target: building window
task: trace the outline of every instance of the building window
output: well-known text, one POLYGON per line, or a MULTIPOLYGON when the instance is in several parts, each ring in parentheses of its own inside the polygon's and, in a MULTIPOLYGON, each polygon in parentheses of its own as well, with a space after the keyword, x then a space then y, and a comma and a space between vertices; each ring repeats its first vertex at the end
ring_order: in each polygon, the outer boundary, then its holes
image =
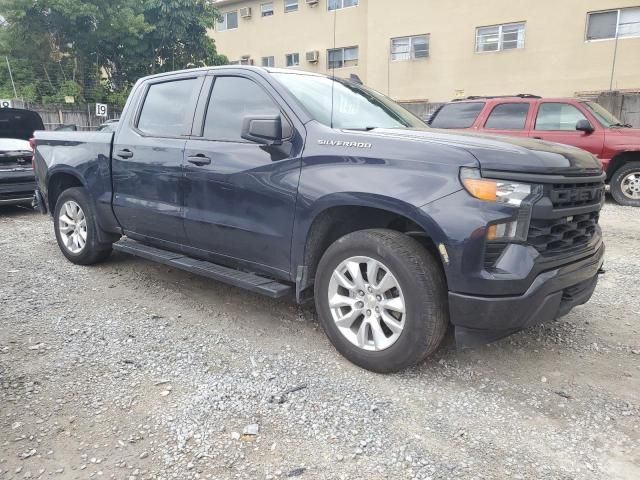
POLYGON ((328 50, 328 69, 358 66, 358 46, 352 47, 333 49, 328 50))
POLYGON ((358 6, 358 0, 328 0, 327 5, 328 5, 328 9, 329 11, 341 9, 351 7, 358 6))
POLYGON ((264 17, 270 16, 274 15, 273 2, 271 2, 267 3, 261 4, 261 16, 264 17))
POLYGON ((284 12, 287 13, 298 11, 298 0, 284 0, 284 12))
POLYGON ((593 40, 610 39, 630 37, 640 37, 640 7, 634 7, 602 12, 596 12, 588 14, 587 40, 593 40))
POLYGON ((292 54, 287 54, 285 58, 286 60, 286 65, 287 67, 291 67, 298 66, 299 64, 299 53, 290 53, 292 54))
POLYGON ((394 61, 403 61, 415 59, 426 58, 429 56, 429 35, 422 35, 418 36, 395 38, 391 40, 391 59, 394 61))
POLYGON ((476 52, 493 52, 497 51, 524 48, 525 36, 525 23, 516 23, 487 27, 477 28, 476 35, 476 52))
POLYGON ((217 24, 217 31, 222 32, 224 31, 238 28, 238 11, 233 11, 220 14, 217 24))
POLYGON ((274 67, 275 65, 275 57, 273 56, 269 56, 265 57, 262 57, 262 66, 265 67, 274 67))

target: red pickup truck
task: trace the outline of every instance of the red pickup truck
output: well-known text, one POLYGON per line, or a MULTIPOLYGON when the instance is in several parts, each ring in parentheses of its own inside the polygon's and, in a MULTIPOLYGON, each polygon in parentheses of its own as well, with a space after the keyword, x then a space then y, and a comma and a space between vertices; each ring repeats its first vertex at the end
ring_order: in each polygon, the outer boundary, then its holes
POLYGON ((640 207, 640 130, 623 123, 596 102, 571 98, 542 98, 534 95, 523 94, 515 96, 495 97, 471 97, 446 104, 438 109, 427 122, 435 128, 467 130, 503 135, 525 137, 575 146, 591 152, 600 159, 606 171, 612 195, 619 204, 640 207))

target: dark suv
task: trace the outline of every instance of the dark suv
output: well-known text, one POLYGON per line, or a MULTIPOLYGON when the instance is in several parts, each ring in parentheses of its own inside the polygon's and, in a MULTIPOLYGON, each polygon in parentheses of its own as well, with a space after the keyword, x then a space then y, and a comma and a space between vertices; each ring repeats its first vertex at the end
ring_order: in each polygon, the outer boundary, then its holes
POLYGON ((433 114, 428 123, 434 128, 455 129, 465 129, 493 134, 525 137, 570 145, 589 151, 600 159, 606 172, 612 195, 619 204, 630 206, 640 206, 640 130, 623 123, 596 102, 571 98, 542 98, 534 95, 523 94, 506 97, 471 97, 444 105, 433 114))

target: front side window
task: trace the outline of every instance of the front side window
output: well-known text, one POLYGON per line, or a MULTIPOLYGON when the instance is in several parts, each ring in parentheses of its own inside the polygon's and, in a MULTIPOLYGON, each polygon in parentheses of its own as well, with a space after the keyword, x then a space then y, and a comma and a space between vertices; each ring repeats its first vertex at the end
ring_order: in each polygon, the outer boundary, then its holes
POLYGON ((238 28, 238 11, 233 11, 220 14, 217 24, 217 31, 222 32, 224 31, 238 28))
POLYGON ((572 105, 564 103, 542 103, 539 108, 535 128, 536 130, 545 131, 575 131, 577 122, 581 120, 587 120, 580 110, 572 105))
POLYGON ((206 115, 203 134, 204 138, 211 140, 237 142, 247 142, 241 138, 243 119, 248 116, 267 115, 277 115, 281 113, 277 105, 264 89, 253 81, 243 77, 219 77, 215 80, 206 115))
POLYGON ((274 15, 273 2, 268 2, 270 3, 265 3, 261 5, 261 16, 264 17, 270 16, 274 15))
POLYGON ((351 7, 358 6, 358 0, 328 0, 327 4, 330 11, 335 10, 351 7))
POLYGON ((298 66, 299 64, 299 53, 291 53, 293 54, 288 54, 285 56, 286 64, 287 67, 291 67, 298 66))
POLYGON ((394 61, 403 61, 415 59, 426 58, 429 56, 429 35, 420 35, 418 36, 395 38, 391 40, 391 59, 394 61))
POLYGON ((614 38, 636 37, 640 36, 640 7, 634 7, 608 11, 588 13, 587 40, 616 39, 614 38))
POLYGON ((525 34, 525 23, 509 24, 478 28, 476 32, 476 52, 491 52, 514 49, 519 49, 524 48, 525 34))
POLYGON ((385 96, 361 85, 338 79, 334 79, 323 76, 298 73, 277 73, 272 75, 302 104, 312 118, 325 125, 341 129, 355 129, 360 130, 376 128, 426 128, 425 123, 385 96))
POLYGON ((507 103, 497 105, 492 111, 485 125, 485 128, 490 129, 513 130, 524 130, 529 110, 529 103, 507 103))
POLYGON ((328 49, 328 69, 358 66, 358 47, 347 47, 349 48, 328 49))
POLYGON ((137 128, 144 133, 154 136, 167 136, 176 137, 186 134, 191 127, 190 123, 193 113, 191 105, 191 99, 194 94, 194 90, 198 85, 198 78, 186 79, 154 84, 149 87, 139 118, 137 128))
POLYGON ((430 125, 435 128, 454 129, 463 129, 472 127, 478 116, 485 106, 485 102, 466 102, 462 103, 453 103, 445 105, 439 110, 435 114, 430 121, 430 125))
POLYGON ((284 0, 284 9, 285 13, 289 13, 293 12, 298 11, 298 0, 284 0))
POLYGON ((265 67, 274 67, 275 65, 275 57, 273 56, 269 56, 265 57, 262 57, 262 66, 265 67))

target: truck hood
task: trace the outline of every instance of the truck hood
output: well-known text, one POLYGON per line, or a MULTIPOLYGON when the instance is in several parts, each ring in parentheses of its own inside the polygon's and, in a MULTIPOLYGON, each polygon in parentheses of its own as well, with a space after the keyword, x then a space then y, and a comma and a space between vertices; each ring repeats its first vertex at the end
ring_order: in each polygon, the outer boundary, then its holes
POLYGON ((583 150, 570 146, 525 138, 481 134, 472 132, 456 132, 426 128, 424 129, 376 129, 368 132, 373 136, 428 143, 438 143, 465 150, 477 159, 482 169, 490 170, 542 174, 567 175, 597 175, 602 173, 602 165, 595 156, 583 150))

